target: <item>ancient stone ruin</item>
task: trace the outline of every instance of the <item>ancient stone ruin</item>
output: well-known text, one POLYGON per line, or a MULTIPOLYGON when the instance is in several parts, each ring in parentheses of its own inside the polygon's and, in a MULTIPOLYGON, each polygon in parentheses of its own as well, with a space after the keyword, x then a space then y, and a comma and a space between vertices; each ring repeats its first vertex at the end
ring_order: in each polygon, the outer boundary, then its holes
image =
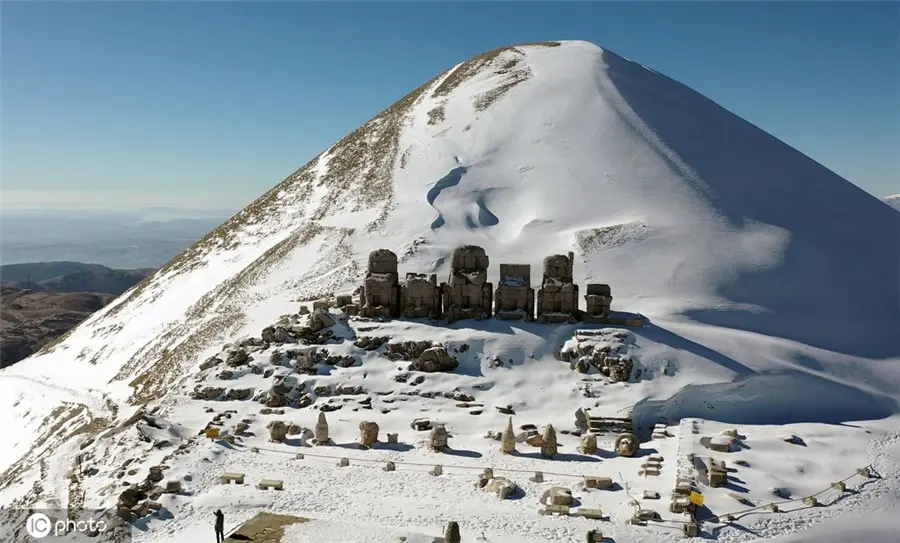
POLYGON ((329 428, 324 411, 320 411, 314 431, 314 443, 317 445, 325 445, 330 443, 329 428))
POLYGON ((365 448, 371 448, 378 440, 379 427, 377 423, 369 421, 363 421, 359 423, 360 439, 360 445, 365 448))
POLYGON ((543 275, 542 284, 537 296, 537 322, 559 323, 564 322, 574 323, 578 318, 578 286, 574 283, 573 274, 573 268, 574 254, 569 251, 568 256, 562 255, 553 255, 545 258, 543 264, 543 275))
POLYGON ((423 318, 440 319, 442 311, 441 289, 437 282, 437 274, 427 274, 407 273, 405 284, 401 286, 401 313, 404 318, 423 318))
POLYGON ((380 249, 370 253, 368 261, 368 267, 360 297, 360 307, 359 314, 364 317, 400 317, 400 287, 398 277, 398 260, 396 254, 386 249, 380 249))
POLYGON ((448 446, 448 434, 444 425, 435 425, 432 430, 429 440, 429 446, 432 451, 437 452, 445 452, 448 446))
POLYGON ((491 317, 493 292, 491 283, 487 282, 487 272, 489 265, 489 259, 483 248, 471 245, 457 247, 452 254, 451 271, 447 282, 441 284, 442 299, 444 315, 448 322, 453 322, 457 320, 471 318, 479 319, 491 317))
MULTIPOLYGON (((579 310, 579 286, 573 282, 574 253, 552 255, 545 258, 540 289, 536 293, 531 283, 531 266, 527 264, 501 264, 496 292, 488 281, 489 258, 483 248, 474 244, 456 247, 451 256, 451 269, 447 282, 438 283, 436 274, 407 272, 403 284, 399 282, 398 259, 395 253, 384 248, 370 253, 364 283, 359 289, 359 304, 353 304, 350 296, 338 296, 336 305, 346 313, 363 317, 445 319, 451 323, 457 320, 491 318, 558 323, 582 320, 587 323, 605 323, 610 319, 612 298, 610 286, 606 284, 587 284, 586 311, 579 310)), ((625 321, 626 326, 641 326, 640 320, 625 321)), ((274 337, 280 330, 274 329, 268 334, 274 337)), ((233 366, 246 361, 235 359, 233 366)))
POLYGON ((535 293, 531 285, 531 276, 530 265, 524 264, 500 264, 500 277, 494 297, 494 315, 500 319, 509 320, 523 320, 530 321, 534 319, 534 307, 535 293))
POLYGON ((502 432, 501 443, 501 452, 504 454, 514 454, 516 451, 516 437, 513 428, 512 419, 510 416, 506 429, 502 432))
POLYGON ((556 432, 551 423, 546 427, 541 441, 540 450, 541 455, 546 458, 553 458, 558 452, 556 432))
POLYGON ((604 319, 610 316, 612 298, 610 286, 606 284, 587 284, 587 292, 584 297, 586 302, 586 309, 581 316, 584 323, 592 323, 596 319, 604 319))

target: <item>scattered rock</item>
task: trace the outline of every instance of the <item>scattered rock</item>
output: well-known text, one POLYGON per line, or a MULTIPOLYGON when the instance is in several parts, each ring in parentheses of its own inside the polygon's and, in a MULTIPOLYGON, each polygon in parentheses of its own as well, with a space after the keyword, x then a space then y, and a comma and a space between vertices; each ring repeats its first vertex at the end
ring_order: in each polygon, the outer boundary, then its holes
POLYGON ((409 341, 398 343, 387 343, 386 348, 389 357, 393 360, 414 360, 420 357, 424 351, 434 346, 431 342, 425 341, 409 341))
POLYGON ((201 371, 209 369, 213 367, 222 363, 223 361, 219 358, 214 356, 205 360, 200 366, 201 371))
POLYGON ((583 489, 607 489, 611 488, 613 483, 612 479, 608 477, 590 476, 586 476, 583 480, 583 489))
POLYGON ((432 429, 433 425, 429 418, 416 418, 411 424, 412 428, 417 431, 427 431, 432 429))
POLYGON ((249 362, 250 358, 248 354, 244 348, 240 348, 233 351, 228 354, 226 360, 226 364, 232 367, 237 367, 247 365, 249 362))
POLYGON ((488 492, 495 493, 501 499, 509 499, 515 493, 518 488, 515 482, 508 479, 500 477, 492 478, 485 486, 484 489, 488 492))
POLYGON ((574 500, 571 490, 563 487, 554 486, 548 489, 542 494, 540 502, 545 505, 558 505, 571 506, 574 500))
POLYGON ((447 372, 455 370, 459 364, 456 358, 449 355, 443 346, 427 348, 412 364, 412 369, 426 373, 443 372, 447 372))
POLYGON ((253 394, 253 389, 249 388, 243 389, 233 388, 228 391, 227 395, 227 399, 232 400, 236 400, 240 401, 249 399, 253 394))

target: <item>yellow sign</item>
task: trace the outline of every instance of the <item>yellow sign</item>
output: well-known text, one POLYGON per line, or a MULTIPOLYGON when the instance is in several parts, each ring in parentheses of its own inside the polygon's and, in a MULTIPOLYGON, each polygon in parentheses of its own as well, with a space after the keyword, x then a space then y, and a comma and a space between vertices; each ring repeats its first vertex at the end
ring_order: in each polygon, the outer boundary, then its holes
POLYGON ((220 429, 218 428, 206 428, 205 433, 206 437, 210 439, 215 439, 219 437, 220 433, 220 429))
POLYGON ((694 505, 702 506, 704 502, 704 499, 702 494, 693 490, 690 495, 690 499, 691 503, 696 504, 694 505))

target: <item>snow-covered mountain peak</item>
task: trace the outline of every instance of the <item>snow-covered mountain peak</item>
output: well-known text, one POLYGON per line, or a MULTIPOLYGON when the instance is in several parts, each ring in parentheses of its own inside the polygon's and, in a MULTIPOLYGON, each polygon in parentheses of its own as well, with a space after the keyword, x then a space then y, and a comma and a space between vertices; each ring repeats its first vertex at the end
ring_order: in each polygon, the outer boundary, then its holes
MULTIPOLYGON (((233 407, 251 426, 261 424, 260 403, 281 403, 300 424, 313 427, 318 410, 342 409, 350 422, 335 436, 350 439, 360 418, 377 406, 383 431, 407 432, 414 414, 445 420, 459 442, 503 426, 507 412, 565 429, 577 407, 594 407, 609 416, 632 409, 643 422, 703 416, 738 424, 838 422, 887 416, 895 411, 900 379, 882 359, 900 357, 899 214, 817 163, 678 82, 587 42, 565 41, 512 46, 481 54, 436 76, 316 157, 137 287, 37 355, 0 374, 3 422, 23 428, 13 446, 0 449, 1 486, 25 504, 48 498, 20 486, 28 477, 54 478, 38 468, 51 457, 66 465, 88 434, 95 459, 134 451, 133 466, 175 461, 157 443, 220 458, 191 439, 210 422, 201 408, 233 407), (539 289, 545 256, 572 252, 575 284, 610 284, 614 310, 644 315, 648 324, 619 338, 630 362, 627 382, 579 383, 577 370, 620 372, 590 354, 613 341, 578 349, 578 324, 509 323, 493 320, 446 323, 412 320, 366 321, 333 311, 315 318, 297 315, 301 306, 323 297, 353 294, 362 282, 370 252, 387 248, 398 256, 401 281, 409 271, 448 277, 454 247, 479 245, 490 259, 487 280, 497 287, 499 264, 530 264, 533 289, 539 289), (457 361, 452 372, 416 372, 417 348, 391 345, 423 341, 442 345, 457 361), (822 408, 791 396, 797 385, 840 400, 822 408), (414 391, 412 400, 392 402, 402 391, 414 391), (278 327, 283 341, 262 340, 278 327), (340 396, 370 398, 357 406, 340 396), (562 361, 564 350, 586 359, 562 361), (330 335, 317 335, 323 320, 330 335)), ((101 479, 78 483, 98 491, 97 503, 114 502, 118 466, 103 464, 101 479)), ((44 489, 63 502, 71 489, 44 489)), ((192 492, 216 493, 198 482, 192 492)))

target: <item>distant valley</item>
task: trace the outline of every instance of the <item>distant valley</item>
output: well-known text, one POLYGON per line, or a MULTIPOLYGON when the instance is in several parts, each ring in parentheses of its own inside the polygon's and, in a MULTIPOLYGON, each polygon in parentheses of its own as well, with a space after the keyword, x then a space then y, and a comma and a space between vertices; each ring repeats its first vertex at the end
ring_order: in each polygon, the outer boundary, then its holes
POLYGON ((154 272, 152 268, 130 270, 114 269, 102 265, 62 261, 0 265, 0 350, 0 367, 5 367, 20 361, 41 349, 46 344, 56 339, 154 272))

